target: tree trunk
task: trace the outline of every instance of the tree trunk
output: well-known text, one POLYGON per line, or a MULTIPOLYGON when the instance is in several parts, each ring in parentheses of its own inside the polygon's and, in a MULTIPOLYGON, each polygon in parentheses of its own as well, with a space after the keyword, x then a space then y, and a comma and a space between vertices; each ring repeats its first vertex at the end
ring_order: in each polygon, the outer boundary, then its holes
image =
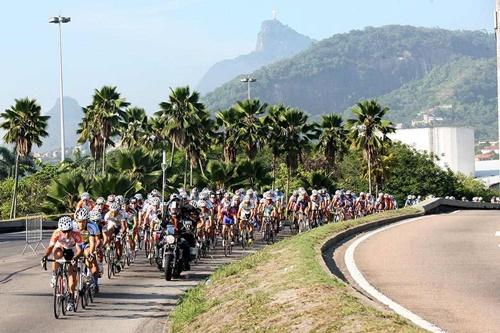
POLYGON ((187 165, 188 159, 187 152, 186 152, 184 160, 184 176, 183 187, 186 188, 187 180, 187 165))
POLYGON ((191 161, 190 162, 190 185, 191 189, 193 185, 193 165, 191 161))
POLYGON ((94 158, 93 165, 93 176, 95 177, 97 174, 97 162, 96 158, 94 158))
POLYGON ((170 158, 169 167, 172 167, 174 154, 175 150, 175 146, 173 141, 172 140, 171 147, 171 154, 170 158))
POLYGON ((286 202, 288 202, 289 192, 290 173, 290 167, 287 166, 287 171, 286 188, 286 202))
POLYGON ((273 180, 272 181, 272 190, 276 189, 275 188, 276 174, 276 158, 273 154, 272 167, 273 171, 272 176, 273 180))
POLYGON ((17 200, 18 180, 19 160, 19 153, 16 153, 15 168, 14 185, 12 197, 11 209, 10 214, 10 218, 12 219, 16 217, 17 204, 17 200))
POLYGON ((370 149, 369 147, 367 151, 368 159, 368 175, 369 189, 368 193, 370 193, 370 195, 372 191, 371 176, 371 158, 370 149))
POLYGON ((104 139, 103 145, 102 160, 103 158, 102 165, 102 173, 104 176, 105 172, 106 155, 106 147, 107 141, 106 143, 107 139, 105 137, 104 139))
POLYGON ((198 163, 200 170, 201 173, 204 178, 206 178, 206 177, 203 166, 201 160, 202 159, 198 159, 198 163))

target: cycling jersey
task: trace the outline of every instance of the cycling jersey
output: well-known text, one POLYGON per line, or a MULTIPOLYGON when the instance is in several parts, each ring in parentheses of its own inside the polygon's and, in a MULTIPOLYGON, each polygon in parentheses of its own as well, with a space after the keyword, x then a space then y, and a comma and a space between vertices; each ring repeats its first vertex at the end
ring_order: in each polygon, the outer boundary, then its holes
POLYGON ((50 240, 50 246, 66 249, 73 249, 77 245, 79 245, 83 243, 82 237, 80 232, 72 230, 67 234, 60 229, 56 229, 53 233, 50 240))

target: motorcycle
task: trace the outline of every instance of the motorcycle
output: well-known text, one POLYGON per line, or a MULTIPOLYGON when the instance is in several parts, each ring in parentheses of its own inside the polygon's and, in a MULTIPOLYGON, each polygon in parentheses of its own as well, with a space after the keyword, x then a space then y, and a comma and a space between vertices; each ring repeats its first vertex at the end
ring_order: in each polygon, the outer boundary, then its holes
POLYGON ((162 266, 164 273, 165 279, 169 282, 174 276, 175 278, 179 277, 182 269, 182 262, 180 259, 180 252, 178 246, 178 240, 175 234, 175 229, 172 224, 168 224, 164 231, 164 235, 161 241, 162 247, 162 266))

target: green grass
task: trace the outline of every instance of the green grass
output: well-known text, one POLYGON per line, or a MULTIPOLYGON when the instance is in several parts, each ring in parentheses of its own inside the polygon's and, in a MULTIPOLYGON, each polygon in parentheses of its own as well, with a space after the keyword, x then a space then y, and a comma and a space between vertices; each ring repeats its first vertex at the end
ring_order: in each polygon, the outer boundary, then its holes
POLYGON ((388 218, 409 216, 423 212, 416 208, 405 208, 400 210, 386 212, 352 221, 326 225, 303 234, 288 238, 240 260, 217 269, 210 278, 211 284, 201 284, 187 292, 170 315, 169 332, 223 332, 227 331, 250 332, 270 332, 299 331, 328 332, 340 331, 359 332, 412 332, 420 330, 396 314, 381 312, 368 306, 352 295, 343 282, 338 280, 323 268, 320 262, 321 258, 320 247, 327 240, 337 233, 357 225, 388 218))

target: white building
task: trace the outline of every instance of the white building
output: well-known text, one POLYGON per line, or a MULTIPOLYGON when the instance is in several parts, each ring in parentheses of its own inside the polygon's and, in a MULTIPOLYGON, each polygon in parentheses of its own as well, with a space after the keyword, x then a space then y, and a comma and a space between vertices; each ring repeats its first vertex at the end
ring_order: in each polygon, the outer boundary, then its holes
POLYGON ((440 159, 437 163, 440 167, 444 168, 448 167, 455 172, 459 172, 465 175, 474 177, 475 173, 474 146, 474 129, 466 127, 431 127, 429 128, 396 129, 396 133, 390 135, 390 138, 395 141, 399 141, 412 147, 419 151, 425 151, 428 153, 433 153, 440 159))

